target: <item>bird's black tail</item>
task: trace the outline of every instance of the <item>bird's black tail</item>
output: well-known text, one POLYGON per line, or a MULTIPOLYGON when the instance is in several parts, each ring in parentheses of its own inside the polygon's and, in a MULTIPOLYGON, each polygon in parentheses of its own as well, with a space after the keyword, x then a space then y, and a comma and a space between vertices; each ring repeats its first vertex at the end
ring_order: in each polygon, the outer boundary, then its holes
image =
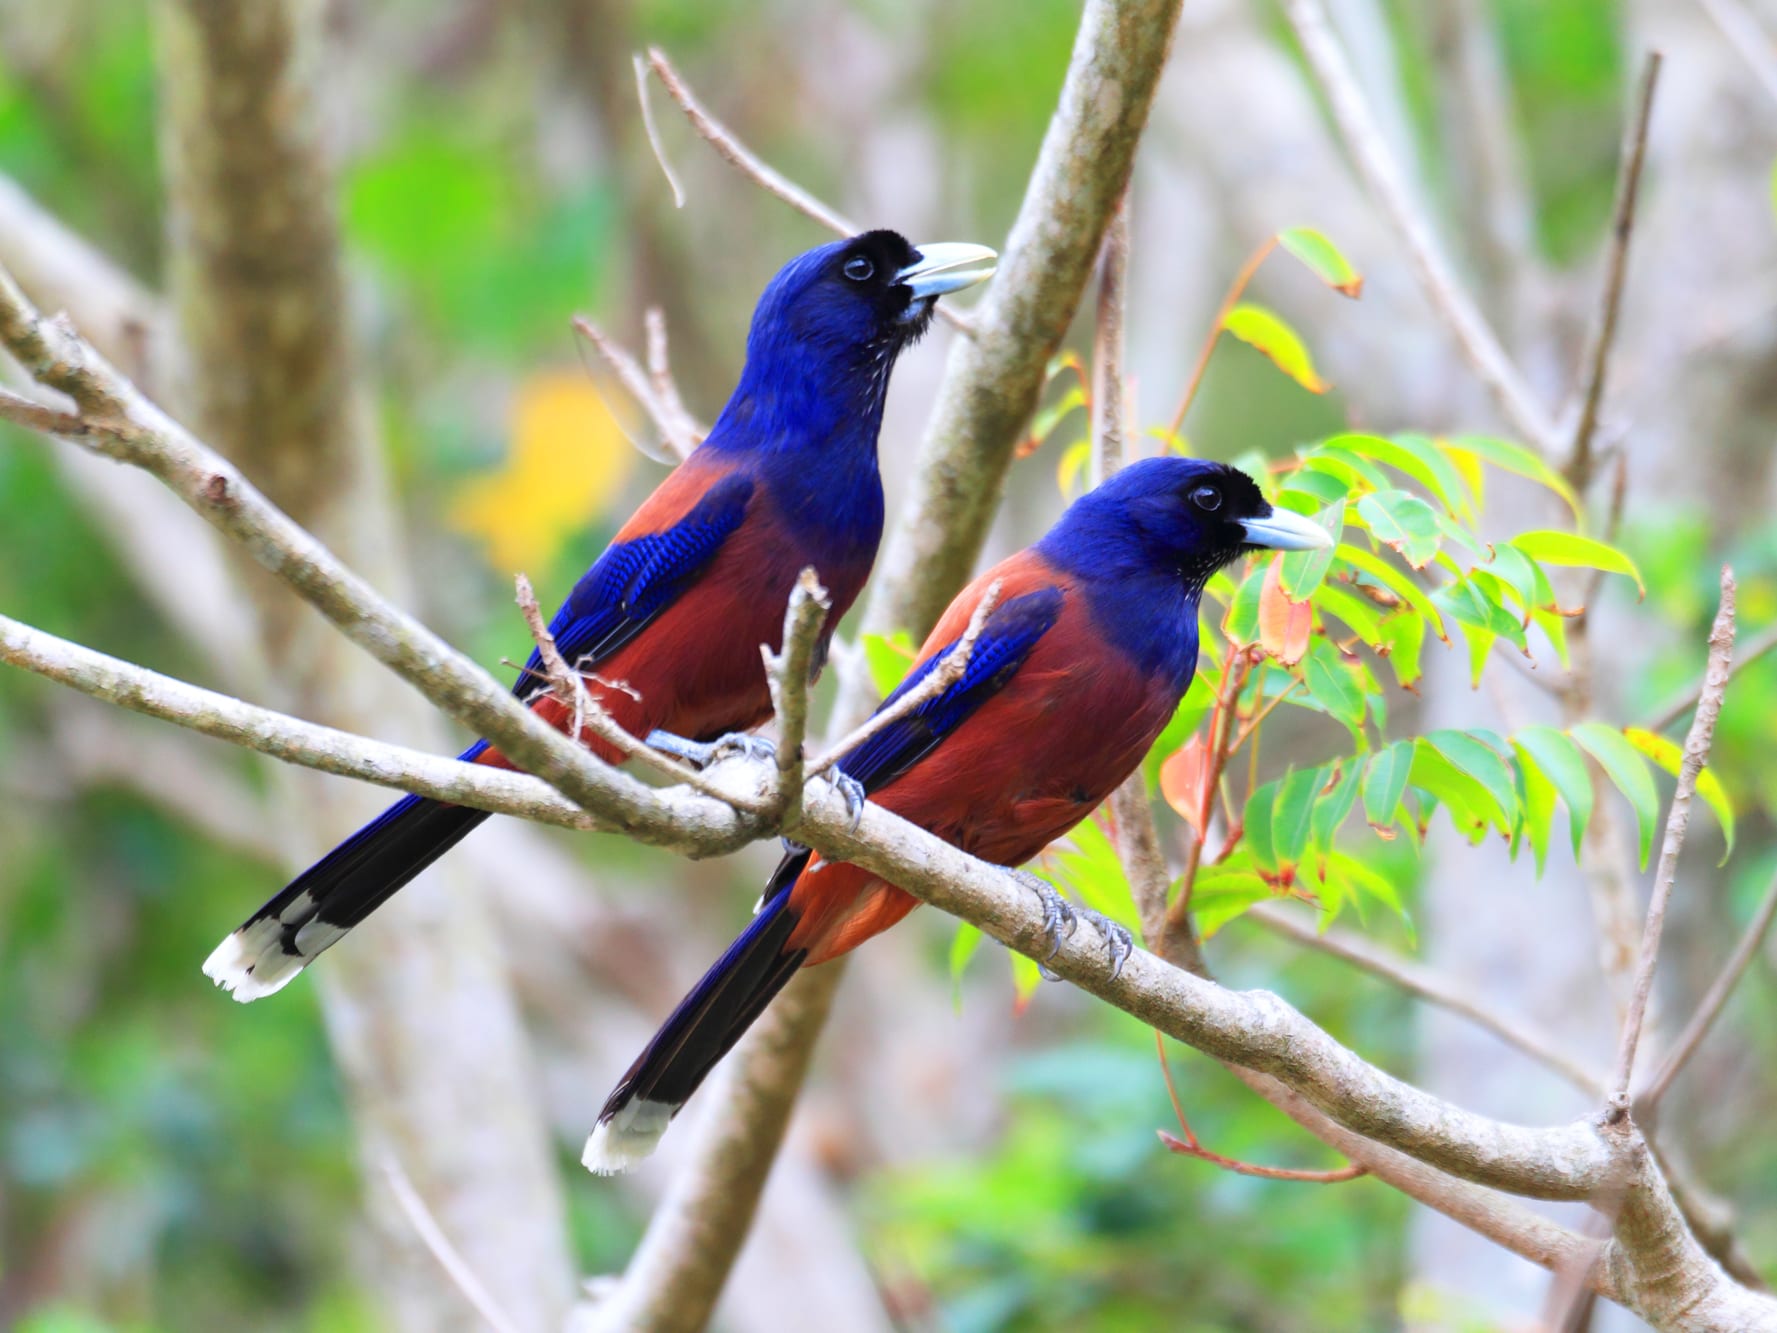
MULTIPOLYGON (((488 812, 409 795, 383 812, 287 885, 220 944, 204 964, 203 971, 241 1002, 248 1002, 279 990, 312 961, 487 818, 488 812)), ((460 758, 472 762, 487 746, 481 741, 460 758)))
POLYGON ((584 1150, 582 1162, 595 1173, 610 1174, 629 1169, 652 1152, 669 1123, 711 1071, 800 967, 808 952, 787 943, 800 917, 789 904, 789 889, 809 857, 806 852, 786 858, 775 873, 755 918, 663 1024, 608 1098, 584 1150))

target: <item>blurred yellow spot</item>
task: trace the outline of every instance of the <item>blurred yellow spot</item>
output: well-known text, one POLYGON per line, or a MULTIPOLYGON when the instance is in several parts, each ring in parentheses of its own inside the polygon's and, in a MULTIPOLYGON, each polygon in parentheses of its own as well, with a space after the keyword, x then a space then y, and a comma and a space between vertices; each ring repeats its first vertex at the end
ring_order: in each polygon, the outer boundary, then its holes
POLYGON ((561 371, 536 374, 519 385, 513 399, 507 459, 503 469, 463 485, 451 508, 450 521, 455 528, 484 542, 492 564, 505 571, 540 571, 549 567, 563 542, 603 509, 621 488, 633 463, 633 450, 597 389, 582 373, 561 371))

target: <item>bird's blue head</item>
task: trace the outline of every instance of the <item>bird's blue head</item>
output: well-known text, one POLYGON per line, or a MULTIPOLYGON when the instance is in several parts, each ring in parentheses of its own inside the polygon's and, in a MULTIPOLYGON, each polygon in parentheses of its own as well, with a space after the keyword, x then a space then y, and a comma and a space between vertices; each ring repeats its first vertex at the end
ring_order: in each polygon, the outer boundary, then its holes
POLYGON ((915 247, 894 231, 878 230, 816 248, 793 259, 771 280, 756 308, 747 344, 747 362, 741 381, 710 438, 719 447, 730 434, 782 448, 816 447, 826 450, 850 441, 867 444, 872 458, 888 377, 898 355, 928 328, 938 297, 981 281, 993 272, 997 256, 987 247, 946 243, 915 247))
POLYGON ((1322 527, 1292 512, 1272 508, 1250 476, 1236 468, 1207 460, 1164 457, 1133 463, 1073 504, 1036 548, 1051 564, 1074 575, 1086 591, 1101 629, 1149 670, 1164 670, 1187 683, 1196 658, 1198 605, 1204 585, 1217 571, 1245 552, 1257 549, 1299 550, 1331 545, 1332 538, 1322 527))

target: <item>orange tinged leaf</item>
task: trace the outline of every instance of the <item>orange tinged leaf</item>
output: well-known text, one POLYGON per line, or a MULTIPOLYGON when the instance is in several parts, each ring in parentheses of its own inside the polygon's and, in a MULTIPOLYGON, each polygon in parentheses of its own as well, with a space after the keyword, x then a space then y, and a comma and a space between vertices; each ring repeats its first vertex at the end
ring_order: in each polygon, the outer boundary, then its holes
POLYGON ((1201 826, 1207 758, 1207 751, 1203 735, 1196 732, 1184 746, 1162 762, 1159 771, 1159 783, 1161 794, 1171 808, 1188 821, 1201 837, 1203 833, 1201 826))
POLYGON ((1312 626, 1312 611, 1309 602, 1292 601, 1283 589, 1281 579, 1283 558, 1280 553, 1269 563, 1261 590, 1258 615, 1261 648, 1284 665, 1293 665, 1301 661, 1307 650, 1312 626))

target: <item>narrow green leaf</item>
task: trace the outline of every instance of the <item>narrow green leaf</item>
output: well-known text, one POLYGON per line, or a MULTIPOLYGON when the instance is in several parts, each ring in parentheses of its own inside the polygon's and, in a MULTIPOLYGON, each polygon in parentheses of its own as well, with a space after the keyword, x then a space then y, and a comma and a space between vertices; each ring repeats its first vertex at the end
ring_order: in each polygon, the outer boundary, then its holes
POLYGON ((1259 641, 1259 608, 1263 585, 1263 574, 1254 571, 1240 582, 1229 605, 1221 626, 1223 634, 1231 644, 1241 647, 1249 646, 1259 641))
POLYGON ((1387 477, 1368 460, 1346 449, 1320 445, 1302 457, 1304 470, 1326 473, 1342 481, 1350 494, 1391 489, 1387 477))
POLYGON ((1338 559, 1370 577, 1378 585, 1394 595, 1427 620, 1436 636, 1445 643, 1449 642, 1441 614, 1425 591, 1407 575, 1370 551, 1347 544, 1341 544, 1335 553, 1338 559))
POLYGON ((1490 826, 1509 834, 1510 822, 1482 784, 1452 763, 1433 745, 1422 738, 1414 746, 1412 766, 1409 777, 1411 785, 1436 798, 1446 809, 1456 830, 1472 842, 1479 842, 1490 826))
POLYGON ((1413 746, 1411 741, 1397 741, 1385 747, 1372 756, 1365 767, 1362 794, 1366 821, 1380 833, 1392 830, 1407 783, 1413 756, 1413 746))
POLYGON ((1151 794, 1157 784, 1160 764, 1182 747, 1207 717, 1213 707, 1220 674, 1213 669, 1206 670, 1200 665, 1181 703, 1147 756, 1144 766, 1151 794))
POLYGON ((1458 769, 1481 785, 1505 821, 1503 827, 1509 833, 1518 823, 1517 788, 1511 766, 1496 749, 1471 732, 1441 728, 1427 734, 1422 739, 1458 769))
POLYGON ((1277 800, 1279 784, 1273 780, 1259 787, 1247 803, 1242 818, 1246 848, 1254 862, 1264 870, 1275 871, 1279 868, 1273 840, 1273 811, 1277 800))
POLYGON ((1310 393, 1324 394, 1331 386, 1317 374, 1305 344, 1289 324, 1269 309, 1252 303, 1241 303, 1229 311, 1222 324, 1224 331, 1260 351, 1282 371, 1310 393))
POLYGON ((1207 938, 1255 904, 1275 896, 1264 880, 1251 869, 1235 869, 1225 866, 1208 868, 1200 872, 1193 887, 1191 906, 1201 935, 1207 938))
POLYGON ((1659 818, 1659 801, 1656 789, 1642 754, 1618 731, 1604 723, 1588 722, 1575 725, 1569 733, 1599 764, 1607 776, 1628 801, 1636 815, 1639 833, 1639 862, 1642 869, 1646 868, 1659 818))
MULTIPOLYGON (((1363 642, 1379 652, 1387 650, 1387 638, 1382 627, 1382 614, 1372 603, 1337 584, 1325 584, 1314 593, 1314 604, 1324 618, 1329 615, 1341 621, 1363 642)), ((1411 613, 1405 613, 1406 618, 1417 620, 1411 613)))
POLYGON ((1557 792, 1555 785, 1518 741, 1514 740, 1513 747, 1519 761, 1517 767, 1522 797, 1523 827, 1532 850, 1538 876, 1542 875, 1546 867, 1547 853, 1552 831, 1557 792))
POLYGON ((1528 555, 1546 564, 1589 568, 1621 574, 1632 579, 1643 597, 1647 594, 1645 584, 1634 562, 1623 552, 1603 542, 1576 534, 1554 530, 1539 530, 1520 534, 1512 539, 1511 544, 1528 555))
POLYGON ((1425 440, 1423 449, 1406 445, 1401 440, 1424 438, 1403 436, 1399 440, 1372 434, 1353 433, 1334 437, 1327 443, 1345 448, 1400 472, 1418 482, 1451 514, 1468 513, 1468 497, 1459 475, 1447 457, 1425 440))
POLYGON ((958 921, 949 950, 949 970, 952 983, 952 1006, 960 1011, 961 1003, 960 982, 969 962, 977 951, 984 934, 980 929, 968 922, 958 921))
POLYGON ((1425 619, 1409 611, 1403 611, 1387 618, 1381 626, 1385 639, 1387 657, 1401 686, 1412 690, 1422 675, 1421 658, 1426 626, 1425 619))
POLYGON ((1310 516, 1314 522, 1328 532, 1332 540, 1327 547, 1310 550, 1288 552, 1284 554, 1281 569, 1281 584, 1288 596, 1295 601, 1306 601, 1321 584, 1332 563, 1336 546, 1344 530, 1345 502, 1341 500, 1322 512, 1310 516))
POLYGON ((1568 483, 1536 453, 1515 442, 1479 435, 1461 435, 1440 442, 1448 449, 1458 450, 1504 471, 1530 479, 1552 490, 1567 503, 1577 519, 1581 517, 1582 511, 1577 498, 1568 483))
MULTIPOLYGON (((1725 864, 1733 849, 1735 840, 1735 815, 1725 789, 1713 770, 1705 766, 1698 774, 1696 790, 1713 811, 1723 830, 1725 848, 1720 864, 1725 864)), ((1675 741, 1640 728, 1625 728, 1624 735, 1633 745, 1670 775, 1677 776, 1682 766, 1683 750, 1675 741)))
POLYGON ((1282 248, 1296 258, 1327 285, 1355 300, 1361 293, 1363 279, 1333 242, 1320 231, 1305 226, 1282 229, 1276 237, 1282 248))
POLYGON ((1385 905, 1399 917, 1406 928, 1410 943, 1417 943, 1412 920, 1392 882, 1361 860, 1346 853, 1334 851, 1329 858, 1329 866, 1347 878, 1357 889, 1385 905))
POLYGON ((1283 494, 1299 494, 1310 498, 1313 502, 1309 509, 1314 510, 1345 501, 1349 490, 1346 481, 1327 472, 1301 467, 1283 476, 1281 488, 1283 494))
POLYGON ((1336 719, 1360 735, 1365 712, 1365 699, 1351 669, 1345 665, 1337 649, 1323 638, 1316 638, 1311 645, 1310 652, 1304 667, 1305 682, 1311 695, 1336 719))
POLYGON ((1336 771, 1330 790, 1323 789, 1316 799, 1311 822, 1311 844, 1323 854, 1332 848, 1337 834, 1354 807, 1359 793, 1362 768, 1354 759, 1343 763, 1336 771))
POLYGON ((1326 776, 1318 769, 1292 771, 1280 782, 1272 812, 1272 849, 1280 868, 1292 866, 1301 861, 1308 847, 1315 798, 1326 776))
POLYGON ((1551 782, 1568 809, 1573 848, 1576 859, 1580 856, 1584 833, 1593 811, 1594 791, 1591 777, 1583 756, 1571 737, 1561 731, 1545 726, 1531 726, 1516 734, 1513 741, 1523 763, 1551 782))
POLYGON ((1427 502, 1405 491, 1390 490, 1376 492, 1362 497, 1357 504, 1358 512, 1376 538, 1401 554, 1410 566, 1421 570, 1437 555, 1442 533, 1436 514, 1427 502))

